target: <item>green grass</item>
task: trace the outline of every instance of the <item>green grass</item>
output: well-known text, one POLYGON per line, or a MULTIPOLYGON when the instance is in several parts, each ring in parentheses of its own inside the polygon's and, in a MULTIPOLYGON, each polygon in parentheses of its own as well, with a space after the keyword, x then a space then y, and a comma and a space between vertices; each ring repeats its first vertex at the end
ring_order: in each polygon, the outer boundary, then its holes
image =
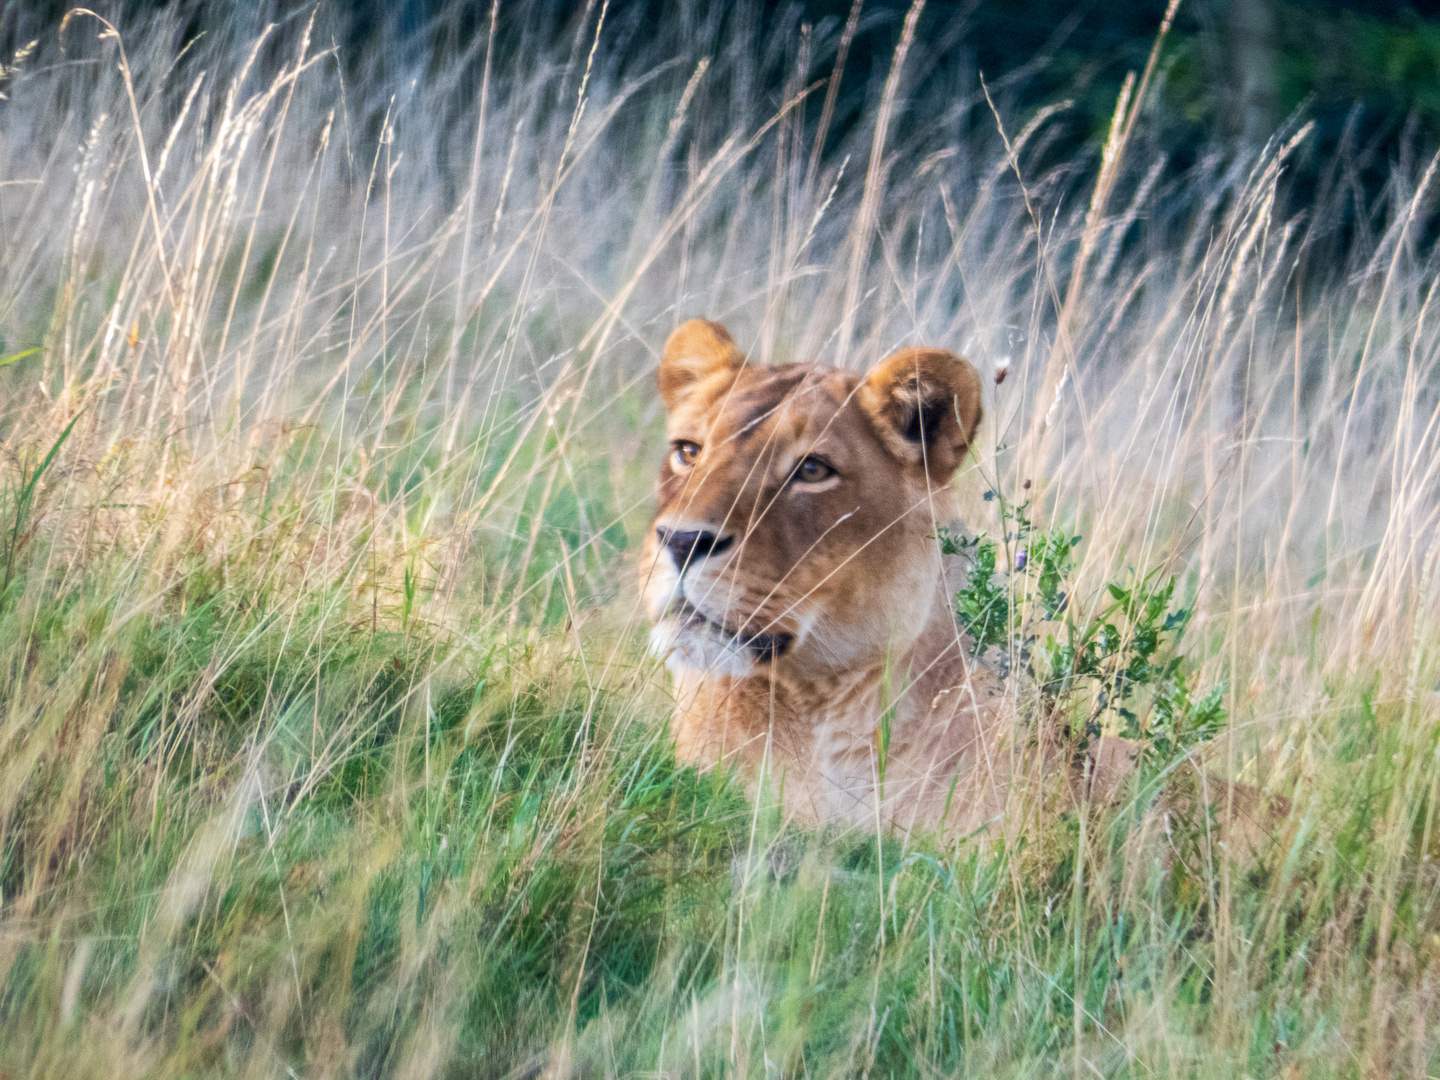
MULTIPOLYGON (((1084 1057, 1113 1075, 1279 1072, 1293 1063, 1306 1075, 1352 1075, 1346 1025, 1363 1024, 1380 933, 1399 967, 1434 949, 1436 879, 1430 860, 1386 879, 1394 788, 1434 756, 1433 732, 1416 738, 1401 710, 1361 700, 1325 725, 1336 741, 1321 789, 1271 858, 1216 875, 1200 822, 1176 826, 1176 850, 1134 846, 1138 823, 1121 812, 1092 826, 1085 895, 1074 897, 1077 824, 1069 813, 1031 829, 1015 844, 804 834, 751 804, 731 777, 677 766, 656 707, 638 714, 620 668, 595 685, 559 633, 449 652, 424 635, 372 630, 340 599, 279 617, 247 602, 244 584, 206 596, 190 590, 121 625, 126 600, 95 584, 43 605, 12 604, 3 615, 7 688, 4 994, 0 999, 0 1066, 17 1074, 79 1075, 118 1055, 144 1072, 322 1069, 385 1076, 429 1060, 446 1075, 506 1075, 538 1069, 565 1053, 582 1072, 725 1072, 770 1064, 785 1071, 1010 1074, 1069 1063, 1074 1000, 1083 1003, 1084 1057)), ((1420 850, 1428 814, 1422 792, 1400 850, 1420 850)))
POLYGON ((1307 257, 1358 195, 1341 183, 1297 217, 1283 201, 1284 138, 1255 160, 1221 147, 1175 183, 1146 184, 1145 111, 1103 168, 1087 158, 1041 173, 1046 127, 1065 118, 963 113, 979 102, 907 102, 902 55, 895 90, 815 156, 841 25, 775 43, 698 18, 641 38, 617 6, 537 37, 503 31, 489 69, 479 46, 409 72, 395 56, 345 82, 298 17, 275 29, 250 70, 248 30, 224 17, 177 59, 183 28, 163 14, 123 28, 129 79, 87 15, 7 74, 0 146, 0 558, 0 1076, 1198 1076, 1440 1076, 1440 654, 1436 414, 1440 358, 1425 232, 1433 173, 1398 167, 1342 266, 1307 257), (722 317, 757 360, 813 357, 862 367, 898 343, 960 347, 994 383, 975 466, 960 478, 971 530, 998 529, 985 489, 1026 504, 1039 535, 1083 536, 1068 589, 1091 612, 1114 581, 1173 579, 1186 601, 1186 688, 1229 724, 1106 807, 1066 808, 1054 778, 1026 777, 1003 831, 886 837, 799 828, 741 777, 679 766, 668 736, 668 676, 646 652, 633 581, 663 426, 651 381, 656 350, 679 318, 722 317), (1206 813, 1156 813, 1161 782, 1184 791, 1231 776, 1288 798, 1291 809, 1263 850, 1227 850, 1206 813), (786 110, 771 88, 822 87, 786 110))

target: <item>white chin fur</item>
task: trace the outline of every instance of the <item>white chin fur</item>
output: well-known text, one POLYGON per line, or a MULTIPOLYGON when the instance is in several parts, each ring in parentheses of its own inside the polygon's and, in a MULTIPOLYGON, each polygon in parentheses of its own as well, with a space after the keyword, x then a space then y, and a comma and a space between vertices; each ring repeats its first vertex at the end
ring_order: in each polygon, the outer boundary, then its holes
POLYGON ((756 662, 749 652, 725 640, 706 628, 683 624, 679 618, 664 618, 652 628, 649 639, 649 647, 652 654, 664 658, 667 667, 675 674, 687 671, 697 671, 706 674, 744 678, 754 673, 756 662))

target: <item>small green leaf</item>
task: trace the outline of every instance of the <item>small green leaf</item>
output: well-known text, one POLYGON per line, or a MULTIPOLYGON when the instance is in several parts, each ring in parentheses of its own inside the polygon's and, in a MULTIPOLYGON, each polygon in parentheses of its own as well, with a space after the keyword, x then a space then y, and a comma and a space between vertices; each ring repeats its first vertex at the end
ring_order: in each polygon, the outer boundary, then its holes
POLYGON ((39 353, 40 349, 36 347, 21 351, 0 359, 0 368, 5 367, 29 356, 39 353))

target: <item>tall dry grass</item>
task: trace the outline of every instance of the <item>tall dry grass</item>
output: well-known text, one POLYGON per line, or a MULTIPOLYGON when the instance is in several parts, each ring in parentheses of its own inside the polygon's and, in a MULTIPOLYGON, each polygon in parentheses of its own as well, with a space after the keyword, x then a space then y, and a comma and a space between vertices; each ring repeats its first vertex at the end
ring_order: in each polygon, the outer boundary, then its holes
POLYGON ((1435 863, 1440 387, 1428 233, 1436 164, 1400 162, 1376 202, 1341 154, 1308 205, 1286 198, 1286 163, 1310 151, 1299 122, 1253 156, 1219 147, 1179 175, 1156 154, 1164 79, 1129 84, 1101 159, 1056 159, 1064 106, 1016 115, 1012 80, 959 76, 947 97, 908 98, 915 72, 934 60, 913 16, 858 122, 835 124, 854 20, 766 33, 746 14, 684 3, 660 31, 604 0, 568 21, 493 4, 466 38, 459 9, 394 53, 344 57, 327 9, 262 24, 202 13, 205 35, 170 14, 116 28, 84 11, 6 61, 0 116, 0 527, 0 1069, 5 1075, 747 1073, 1036 1075, 1427 1075, 1439 1071, 1440 930, 1435 863), (978 841, 803 835, 722 777, 677 768, 666 743, 664 677, 646 660, 626 555, 642 531, 661 422, 650 382, 659 344, 677 321, 701 313, 725 321, 758 362, 812 357, 860 367, 903 342, 945 343, 997 374, 983 449, 965 477, 974 528, 995 528, 980 492, 991 483, 1085 536, 1075 596, 1091 596, 1128 565, 1179 574, 1199 615, 1190 651, 1204 682, 1225 684, 1231 727, 1207 752, 1218 771, 1288 795, 1294 810, 1259 861, 1208 843, 1169 863, 1132 844, 1127 822, 1077 835, 1066 818, 1037 824, 1020 851, 978 841))

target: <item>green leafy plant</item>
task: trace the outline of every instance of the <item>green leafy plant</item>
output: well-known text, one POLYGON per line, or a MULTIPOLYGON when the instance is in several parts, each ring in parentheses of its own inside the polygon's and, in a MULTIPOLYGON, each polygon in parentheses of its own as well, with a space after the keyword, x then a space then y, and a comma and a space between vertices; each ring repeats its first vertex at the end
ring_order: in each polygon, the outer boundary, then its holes
POLYGON ((1062 529, 1037 527, 1028 516, 1029 502, 1014 504, 996 491, 987 491, 985 500, 997 504, 1001 527, 999 535, 962 536, 942 527, 938 535, 944 553, 968 559, 965 583, 955 596, 956 617, 970 640, 972 653, 980 659, 993 649, 1002 650, 1001 669, 1028 679, 1036 690, 1044 719, 1056 719, 1076 740, 1080 754, 1105 730, 1138 742, 1149 760, 1166 763, 1219 733, 1226 721, 1223 683, 1196 697, 1179 647, 1191 615, 1190 608, 1174 606, 1176 579, 1157 570, 1128 573, 1124 580, 1108 582, 1096 603, 1084 609, 1072 602, 1075 553, 1083 538, 1062 529))

